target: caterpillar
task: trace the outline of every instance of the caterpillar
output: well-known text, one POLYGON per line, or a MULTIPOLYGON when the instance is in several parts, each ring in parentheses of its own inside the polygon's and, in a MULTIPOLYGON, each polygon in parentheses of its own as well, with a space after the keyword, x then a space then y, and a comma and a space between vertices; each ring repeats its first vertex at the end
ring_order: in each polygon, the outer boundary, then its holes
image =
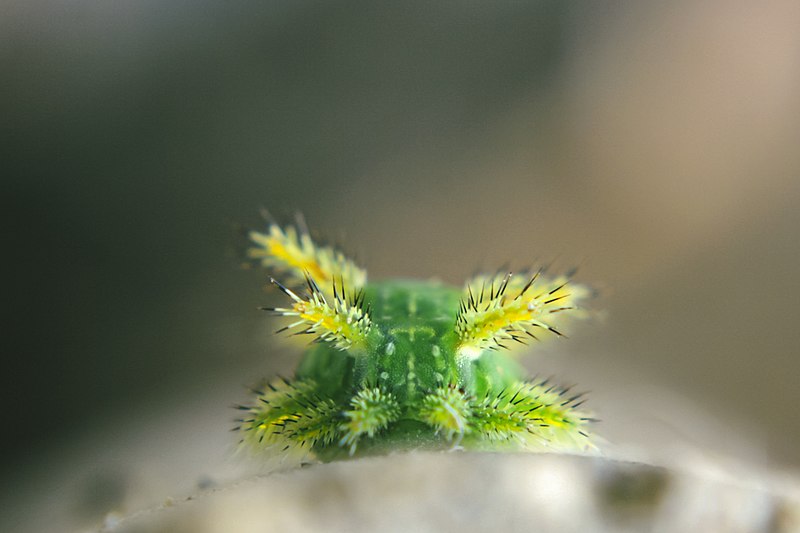
POLYGON ((310 336, 312 341, 303 355, 292 378, 273 379, 255 390, 251 403, 236 406, 243 413, 236 428, 242 448, 327 461, 413 449, 452 449, 506 451, 557 451, 586 452, 596 449, 589 428, 593 417, 582 409, 584 397, 545 379, 529 379, 518 358, 528 342, 561 335, 564 322, 584 312, 582 306, 591 290, 570 280, 570 275, 548 276, 543 269, 528 272, 480 275, 468 281, 462 289, 437 281, 405 280, 368 281, 366 271, 334 247, 320 245, 312 239, 304 223, 285 226, 270 221, 265 232, 249 231, 248 257, 271 272, 270 282, 287 297, 285 306, 261 308, 286 320, 278 332, 310 336))

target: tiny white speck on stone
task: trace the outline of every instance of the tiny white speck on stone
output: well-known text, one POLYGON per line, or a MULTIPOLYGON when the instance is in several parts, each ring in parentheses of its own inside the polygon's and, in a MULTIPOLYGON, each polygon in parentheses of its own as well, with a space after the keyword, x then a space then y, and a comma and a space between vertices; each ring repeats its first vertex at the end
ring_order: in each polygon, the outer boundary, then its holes
POLYGON ((117 528, 119 526, 122 516, 118 513, 114 511, 110 512, 104 517, 103 524, 104 529, 109 529, 109 530, 117 528))

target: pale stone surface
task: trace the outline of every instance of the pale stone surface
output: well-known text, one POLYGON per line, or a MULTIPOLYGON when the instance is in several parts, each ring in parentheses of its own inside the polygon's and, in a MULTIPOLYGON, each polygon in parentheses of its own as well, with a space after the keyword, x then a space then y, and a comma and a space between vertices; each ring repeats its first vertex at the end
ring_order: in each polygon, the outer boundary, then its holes
POLYGON ((800 530, 800 500, 798 487, 774 479, 736 478, 735 472, 722 476, 600 458, 563 455, 529 454, 415 453, 322 465, 246 479, 124 518, 110 517, 102 531, 121 533, 193 531, 199 533, 290 531, 460 531, 622 531, 788 532, 800 530))

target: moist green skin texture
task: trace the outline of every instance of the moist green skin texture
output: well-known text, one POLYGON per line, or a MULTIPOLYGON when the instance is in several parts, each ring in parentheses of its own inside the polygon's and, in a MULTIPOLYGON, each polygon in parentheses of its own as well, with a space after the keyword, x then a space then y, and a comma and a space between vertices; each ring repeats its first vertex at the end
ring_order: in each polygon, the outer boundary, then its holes
POLYGON ((402 406, 412 407, 435 388, 448 385, 454 385, 475 396, 482 395, 489 390, 500 390, 524 379, 525 371, 506 354, 488 350, 477 359, 470 361, 456 356, 458 337, 452 329, 462 291, 435 281, 392 281, 370 283, 365 287, 366 301, 371 304, 372 326, 365 349, 342 351, 323 343, 314 345, 304 356, 296 373, 297 378, 314 380, 322 393, 336 400, 348 400, 358 389, 376 385, 385 391, 392 393, 402 406))
MULTIPOLYGON (((345 406, 359 390, 376 386, 393 395, 400 405, 401 416, 376 438, 362 438, 358 446, 359 456, 403 448, 451 447, 453 443, 448 441, 432 427, 414 419, 424 397, 436 389, 452 385, 475 397, 481 397, 492 391, 499 392, 525 379, 525 370, 506 353, 487 350, 478 359, 470 360, 456 355, 458 337, 453 327, 462 291, 436 281, 393 280, 368 284, 365 288, 365 300, 371 307, 372 325, 365 348, 347 351, 338 350, 326 343, 314 344, 303 356, 296 373, 297 380, 313 380, 319 394, 345 406)), ((317 455, 323 458, 336 458, 348 450, 316 447, 317 455)))

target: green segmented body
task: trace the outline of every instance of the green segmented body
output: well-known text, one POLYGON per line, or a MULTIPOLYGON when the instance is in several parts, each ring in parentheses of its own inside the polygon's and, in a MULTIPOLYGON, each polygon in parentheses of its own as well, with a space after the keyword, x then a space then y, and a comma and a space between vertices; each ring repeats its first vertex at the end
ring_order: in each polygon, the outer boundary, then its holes
POLYGON ((457 337, 452 326, 462 291, 438 282, 410 281, 386 281, 365 286, 365 300, 372 302, 373 330, 369 335, 367 351, 354 354, 337 350, 326 344, 317 344, 303 356, 296 373, 296 379, 316 382, 319 392, 345 404, 358 390, 376 386, 395 397, 400 405, 401 417, 382 434, 383 448, 390 442, 395 447, 410 440, 413 447, 450 446, 449 442, 432 427, 425 427, 419 420, 419 407, 423 399, 437 389, 451 385, 475 397, 485 395, 488 390, 503 390, 523 380, 526 372, 510 358, 489 354, 477 360, 459 362, 456 356, 457 337), (413 430, 414 438, 409 440, 408 430, 413 430))
POLYGON ((273 382, 259 392, 253 405, 240 407, 248 414, 240 420, 243 442, 256 449, 276 449, 286 454, 296 451, 324 460, 417 448, 505 450, 555 450, 586 451, 593 448, 585 427, 590 418, 579 411, 580 395, 568 396, 567 390, 545 381, 525 382, 525 371, 507 351, 505 342, 537 337, 539 331, 561 334, 553 326, 583 293, 578 285, 573 294, 566 291, 567 280, 546 280, 537 273, 519 283, 510 276, 480 278, 480 289, 463 291, 436 281, 395 280, 366 283, 366 274, 329 249, 317 247, 306 237, 272 226, 270 236, 258 234, 253 239, 266 247, 252 254, 299 277, 299 265, 307 283, 307 298, 273 280, 294 302, 292 308, 270 309, 282 315, 297 317, 294 325, 318 337, 301 359, 293 379, 273 382), (347 297, 343 272, 350 273, 347 281, 357 285, 347 297), (318 283, 308 272, 312 269, 332 284, 318 283))
POLYGON ((297 371, 297 377, 313 379, 325 390, 331 393, 341 393, 343 384, 359 386, 376 385, 391 393, 403 404, 418 401, 422 394, 444 384, 455 383, 466 388, 464 365, 460 369, 455 357, 456 335, 451 329, 461 292, 437 282, 401 281, 368 284, 365 288, 365 300, 372 303, 373 328, 369 335, 367 349, 353 354, 335 350, 324 344, 317 345, 305 355, 297 371))

